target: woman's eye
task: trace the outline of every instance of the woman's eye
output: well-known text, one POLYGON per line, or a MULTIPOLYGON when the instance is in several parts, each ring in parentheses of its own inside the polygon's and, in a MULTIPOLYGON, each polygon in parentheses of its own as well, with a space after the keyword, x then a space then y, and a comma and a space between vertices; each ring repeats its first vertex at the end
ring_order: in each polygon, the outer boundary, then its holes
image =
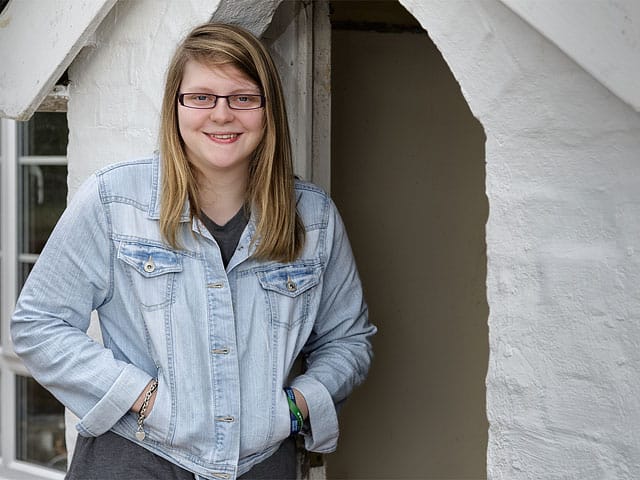
POLYGON ((197 95, 193 97, 193 100, 199 102, 204 102, 208 101, 209 96, 207 95, 197 95))

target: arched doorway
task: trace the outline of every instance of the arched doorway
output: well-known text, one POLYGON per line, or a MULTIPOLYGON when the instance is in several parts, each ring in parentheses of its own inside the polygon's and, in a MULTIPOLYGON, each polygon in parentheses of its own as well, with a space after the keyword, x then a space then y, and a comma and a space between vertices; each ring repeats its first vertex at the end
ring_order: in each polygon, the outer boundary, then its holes
POLYGON ((327 458, 328 478, 372 478, 471 479, 486 478, 487 421, 485 411, 485 380, 488 358, 485 227, 489 208, 485 193, 484 133, 462 96, 459 86, 433 42, 397 1, 352 2, 331 2, 332 43, 331 192, 344 217, 367 294, 372 321, 378 325, 374 365, 367 383, 353 395, 342 413, 342 434, 339 450, 327 458))

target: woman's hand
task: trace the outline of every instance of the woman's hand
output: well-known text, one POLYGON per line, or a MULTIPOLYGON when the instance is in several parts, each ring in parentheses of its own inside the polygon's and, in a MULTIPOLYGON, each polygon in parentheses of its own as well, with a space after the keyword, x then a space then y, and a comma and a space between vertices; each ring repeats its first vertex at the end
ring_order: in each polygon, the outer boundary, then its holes
MULTIPOLYGON (((140 394, 130 410, 139 415, 140 410, 142 407, 147 392, 151 387, 153 380, 147 384, 147 385, 140 394)), ((152 393, 148 404, 145 413, 145 417, 148 417, 153 407, 157 393, 157 388, 152 393)))
POLYGON ((307 404, 305 399, 303 395, 297 389, 293 388, 292 389, 295 397, 296 405, 297 405, 300 412, 305 420, 308 418, 309 413, 307 404))

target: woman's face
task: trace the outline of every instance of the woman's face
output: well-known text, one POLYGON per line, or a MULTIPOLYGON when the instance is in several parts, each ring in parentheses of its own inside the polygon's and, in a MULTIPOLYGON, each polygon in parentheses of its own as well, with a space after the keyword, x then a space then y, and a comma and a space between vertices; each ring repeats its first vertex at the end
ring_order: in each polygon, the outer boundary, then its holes
MULTIPOLYGON (((187 159, 206 177, 210 174, 217 175, 231 172, 246 174, 251 158, 263 135, 264 115, 264 108, 249 110, 230 110, 226 99, 218 99, 213 109, 195 109, 186 107, 178 103, 178 120, 180 134, 184 142, 187 159)), ((198 93, 222 95, 245 94, 261 94, 259 87, 238 69, 231 65, 226 65, 211 67, 189 60, 186 65, 180 88, 179 93, 198 93)))

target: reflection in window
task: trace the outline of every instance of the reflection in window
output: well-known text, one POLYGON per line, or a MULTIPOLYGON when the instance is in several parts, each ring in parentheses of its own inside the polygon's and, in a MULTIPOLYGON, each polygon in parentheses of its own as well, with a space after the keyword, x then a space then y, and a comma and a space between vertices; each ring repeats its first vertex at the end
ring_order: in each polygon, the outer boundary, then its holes
POLYGON ((22 180, 21 185, 22 200, 21 205, 22 214, 21 247, 21 253, 39 254, 41 251, 58 219, 66 207, 67 183, 67 167, 63 165, 46 165, 30 164, 22 166, 21 171, 22 180))
POLYGON ((66 113, 50 112, 36 112, 29 121, 25 123, 22 129, 20 151, 20 155, 33 156, 65 156, 66 154, 68 139, 68 131, 66 113))
POLYGON ((66 205, 67 186, 66 148, 68 137, 66 113, 36 112, 28 122, 19 124, 18 215, 18 246, 19 250, 17 288, 21 289, 26 279, 26 274, 32 267, 66 205))
POLYGON ((65 444, 65 431, 64 408, 53 396, 30 377, 16 376, 16 459, 26 461, 62 471, 66 471, 67 463, 67 456, 65 444))

